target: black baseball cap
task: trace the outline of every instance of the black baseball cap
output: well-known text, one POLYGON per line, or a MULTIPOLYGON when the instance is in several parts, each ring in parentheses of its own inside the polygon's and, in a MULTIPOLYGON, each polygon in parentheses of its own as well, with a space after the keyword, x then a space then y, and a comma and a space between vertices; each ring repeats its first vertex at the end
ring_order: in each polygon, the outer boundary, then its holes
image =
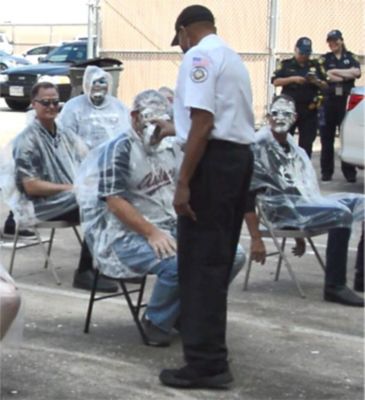
POLYGON ((341 31, 337 30, 331 30, 327 35, 327 41, 333 40, 337 40, 339 39, 343 40, 343 37, 341 31))
POLYGON ((302 37, 298 39, 296 43, 296 47, 302 55, 311 55, 312 51, 312 40, 307 37, 302 37))
POLYGON ((193 5, 187 7, 181 11, 175 23, 175 35, 172 42, 171 41, 171 46, 175 46, 178 45, 178 31, 181 26, 185 27, 193 23, 198 22, 206 21, 214 24, 215 21, 212 12, 207 8, 203 6, 199 5, 193 5))

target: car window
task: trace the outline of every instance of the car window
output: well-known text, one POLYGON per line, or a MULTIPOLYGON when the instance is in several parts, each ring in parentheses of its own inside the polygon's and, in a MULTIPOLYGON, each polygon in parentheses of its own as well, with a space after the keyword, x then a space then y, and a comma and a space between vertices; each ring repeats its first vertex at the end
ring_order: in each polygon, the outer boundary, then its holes
POLYGON ((47 51, 48 47, 46 46, 41 46, 43 47, 38 47, 30 50, 25 54, 29 55, 34 55, 47 54, 47 51))
POLYGON ((70 44, 62 46, 53 50, 47 57, 47 61, 52 62, 62 62, 81 61, 86 60, 86 51, 87 49, 85 44, 81 43, 79 44, 70 44))

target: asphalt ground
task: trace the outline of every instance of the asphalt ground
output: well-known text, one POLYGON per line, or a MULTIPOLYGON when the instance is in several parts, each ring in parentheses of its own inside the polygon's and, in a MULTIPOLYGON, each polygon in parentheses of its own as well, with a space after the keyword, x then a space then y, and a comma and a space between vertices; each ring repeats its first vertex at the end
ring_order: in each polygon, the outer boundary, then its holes
MULTIPOLYGON (((174 390, 159 385, 158 374, 162 368, 182 365, 181 343, 177 334, 169 348, 154 348, 143 346, 124 299, 111 299, 95 304, 90 333, 84 334, 83 329, 89 297, 87 292, 72 288, 72 277, 77 266, 80 247, 70 230, 57 231, 52 257, 62 282, 58 287, 50 271, 44 270, 42 254, 38 246, 17 251, 14 272, 14 277, 21 291, 23 304, 24 324, 23 340, 15 344, 1 344, 1 399, 62 400, 150 400, 179 399, 234 400, 326 400, 362 400, 364 392, 364 310, 328 303, 322 300, 323 274, 311 250, 299 260, 291 255, 290 259, 307 297, 301 299, 284 267, 279 282, 274 282, 275 259, 270 257, 264 266, 253 265, 248 292, 242 291, 245 270, 239 274, 230 287, 227 338, 230 351, 230 362, 235 381, 231 389, 227 391, 189 390, 174 390)), ((0 146, 4 144, 23 128, 26 114, 10 111, 0 100, 0 146)), ((362 170, 355 185, 344 181, 337 161, 337 172, 332 182, 321 185, 324 193, 348 191, 362 193, 364 188, 362 170)), ((355 225, 350 243, 348 266, 348 283, 352 286, 357 243, 360 236, 360 227, 355 225)), ((11 242, 1 241, 0 256, 4 266, 9 266, 11 242)), ((315 237, 315 244, 323 256, 326 248, 326 235, 315 237)), ((250 243, 245 227, 242 232, 241 243, 247 249, 250 243)), ((8 213, 5 205, 0 205, 0 225, 8 213)), ((313 161, 318 172, 318 143, 316 143, 313 161)), ((146 291, 147 300, 154 280, 150 277, 146 291)), ((271 241, 265 241, 269 250, 273 248, 271 241)))

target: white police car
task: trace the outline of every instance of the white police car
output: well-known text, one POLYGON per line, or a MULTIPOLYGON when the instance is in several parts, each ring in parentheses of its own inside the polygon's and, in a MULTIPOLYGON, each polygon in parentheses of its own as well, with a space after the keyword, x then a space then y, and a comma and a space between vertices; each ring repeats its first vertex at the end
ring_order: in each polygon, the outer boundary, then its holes
POLYGON ((350 164, 363 168, 365 167, 364 152, 365 120, 365 86, 360 87, 354 87, 351 91, 347 105, 347 111, 340 130, 340 136, 341 146, 339 154, 342 160, 350 164))

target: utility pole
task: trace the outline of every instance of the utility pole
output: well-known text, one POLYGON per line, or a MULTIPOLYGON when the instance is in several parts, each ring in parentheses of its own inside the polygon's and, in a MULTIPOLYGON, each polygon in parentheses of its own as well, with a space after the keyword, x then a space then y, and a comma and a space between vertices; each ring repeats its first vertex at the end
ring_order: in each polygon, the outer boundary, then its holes
POLYGON ((99 46, 100 26, 99 28, 100 23, 99 12, 100 8, 99 4, 101 0, 89 0, 87 4, 88 8, 88 30, 87 53, 87 58, 89 59, 99 55, 99 46))
POLYGON ((275 69, 276 65, 277 38, 278 16, 279 0, 271 0, 270 6, 269 27, 268 46, 269 54, 269 58, 267 72, 267 97, 266 101, 267 107, 266 111, 268 111, 269 103, 270 103, 274 93, 274 89, 271 83, 271 77, 275 69))

